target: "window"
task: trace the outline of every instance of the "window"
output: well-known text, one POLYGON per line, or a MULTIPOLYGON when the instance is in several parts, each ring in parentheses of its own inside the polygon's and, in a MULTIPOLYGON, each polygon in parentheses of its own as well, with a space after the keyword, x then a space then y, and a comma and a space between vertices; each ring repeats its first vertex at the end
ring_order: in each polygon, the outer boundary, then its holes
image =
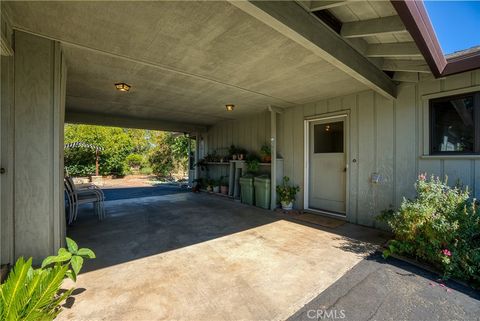
POLYGON ((321 124, 314 125, 314 153, 343 153, 344 147, 344 122, 342 121, 340 122, 335 122, 331 123, 321 124))
POLYGON ((439 98, 430 100, 430 150, 431 154, 480 154, 480 93, 469 94, 439 98))

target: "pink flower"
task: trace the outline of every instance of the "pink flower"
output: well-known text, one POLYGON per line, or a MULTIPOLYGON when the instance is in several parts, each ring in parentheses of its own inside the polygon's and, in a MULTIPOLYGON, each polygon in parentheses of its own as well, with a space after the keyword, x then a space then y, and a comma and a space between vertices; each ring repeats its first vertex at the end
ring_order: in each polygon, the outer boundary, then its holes
POLYGON ((426 180, 426 174, 423 174, 423 173, 419 175, 418 178, 419 180, 424 181, 426 180))
POLYGON ((447 249, 443 249, 445 250, 442 250, 442 254, 449 257, 451 256, 451 252, 447 249))

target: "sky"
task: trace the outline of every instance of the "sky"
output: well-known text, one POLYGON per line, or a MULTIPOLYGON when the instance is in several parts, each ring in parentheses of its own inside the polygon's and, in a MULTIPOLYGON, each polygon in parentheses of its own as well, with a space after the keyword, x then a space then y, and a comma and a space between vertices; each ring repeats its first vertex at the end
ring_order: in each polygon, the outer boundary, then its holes
POLYGON ((474 1, 445 1, 425 0, 424 3, 426 7, 440 44, 445 55, 457 51, 480 45, 480 0, 474 1))

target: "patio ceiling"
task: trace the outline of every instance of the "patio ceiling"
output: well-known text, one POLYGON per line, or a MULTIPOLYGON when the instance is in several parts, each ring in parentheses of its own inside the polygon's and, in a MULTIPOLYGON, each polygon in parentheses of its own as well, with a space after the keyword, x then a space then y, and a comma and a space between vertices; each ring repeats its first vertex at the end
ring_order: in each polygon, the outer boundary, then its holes
POLYGON ((112 119, 125 124, 145 120, 159 124, 179 124, 203 126, 261 111, 272 105, 282 108, 326 98, 361 91, 368 87, 298 43, 228 2, 141 2, 62 2, 43 2, 7 2, 7 9, 15 29, 32 33, 62 42, 68 67, 66 111, 68 120, 80 119, 84 122, 107 122, 112 119), (133 86, 129 93, 114 91, 115 82, 125 82, 133 86), (229 102, 238 106, 233 113, 226 113, 224 106, 229 102))

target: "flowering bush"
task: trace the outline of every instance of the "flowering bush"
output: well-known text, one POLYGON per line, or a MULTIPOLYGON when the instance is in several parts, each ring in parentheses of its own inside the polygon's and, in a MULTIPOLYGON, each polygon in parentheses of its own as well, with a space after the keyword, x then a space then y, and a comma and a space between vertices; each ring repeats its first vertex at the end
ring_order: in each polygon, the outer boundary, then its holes
POLYGON ((404 199, 398 211, 389 210, 383 212, 379 219, 387 222, 395 235, 395 239, 389 242, 388 249, 383 252, 385 257, 393 253, 403 254, 431 264, 444 273, 444 278, 454 277, 466 280, 480 286, 480 213, 476 200, 471 200, 468 188, 447 186, 447 182, 433 176, 429 179, 424 175, 420 175, 415 185, 417 193, 416 199, 412 200, 404 199))

